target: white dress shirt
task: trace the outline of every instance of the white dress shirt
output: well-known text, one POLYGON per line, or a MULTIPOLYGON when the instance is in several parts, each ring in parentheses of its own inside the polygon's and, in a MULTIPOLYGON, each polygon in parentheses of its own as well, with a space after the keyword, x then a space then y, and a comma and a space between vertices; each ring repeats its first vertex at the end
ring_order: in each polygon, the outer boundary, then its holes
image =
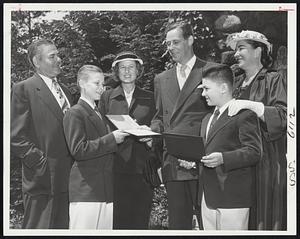
POLYGON ((132 100, 133 94, 133 93, 135 89, 135 87, 134 87, 131 92, 128 93, 123 89, 126 100, 128 104, 128 106, 129 108, 132 100))
POLYGON ((176 69, 177 77, 179 85, 180 90, 182 89, 184 84, 185 84, 186 80, 188 77, 196 61, 196 57, 194 54, 193 56, 185 65, 187 66, 185 70, 185 76, 187 77, 182 77, 181 73, 180 75, 180 70, 182 66, 182 64, 178 63, 177 64, 176 69))

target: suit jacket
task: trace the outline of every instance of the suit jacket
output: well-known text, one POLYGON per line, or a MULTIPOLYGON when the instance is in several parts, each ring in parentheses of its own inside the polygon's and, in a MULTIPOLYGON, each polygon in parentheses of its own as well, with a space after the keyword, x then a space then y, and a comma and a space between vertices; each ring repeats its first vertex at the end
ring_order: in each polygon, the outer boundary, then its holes
POLYGON ((70 202, 111 202, 113 198, 112 189, 112 176, 113 154, 117 149, 117 144, 112 133, 109 133, 106 122, 99 117, 89 104, 79 98, 78 103, 69 110, 66 114, 63 122, 66 139, 71 153, 75 160, 70 173, 70 179, 69 190, 70 202))
MULTIPOLYGON (((199 135, 201 123, 202 120, 209 110, 205 100, 201 95, 203 90, 197 87, 202 83, 202 72, 204 68, 215 63, 208 63, 197 58, 196 62, 187 79, 181 91, 180 91, 175 67, 160 74, 154 79, 154 92, 157 111, 152 121, 151 126, 152 130, 160 133, 165 132, 179 133, 193 135, 199 135)), ((162 169, 164 181, 197 179, 198 173, 192 170, 187 170, 179 166, 178 159, 168 154, 164 146, 163 155, 163 167, 162 169)))
MULTIPOLYGON (((54 194, 68 191, 69 172, 72 164, 72 159, 65 140, 63 128, 63 113, 58 103, 48 87, 38 74, 34 74, 32 77, 16 84, 12 87, 11 104, 11 154, 22 159, 22 173, 23 177, 22 186, 23 192, 33 195, 46 194, 54 194)), ((60 85, 70 103, 72 106, 72 97, 66 88, 60 85)))
POLYGON ((251 206, 256 197, 255 184, 255 164, 261 159, 262 153, 261 133, 258 119, 255 113, 249 110, 243 110, 233 117, 228 117, 228 109, 226 109, 219 118, 206 136, 206 130, 210 115, 209 114, 203 119, 201 129, 201 136, 204 138, 206 155, 215 152, 222 152, 224 164, 214 168, 210 168, 200 165, 200 173, 202 180, 204 188, 204 194, 207 205, 213 208, 246 208, 251 206))
MULTIPOLYGON (((153 118, 155 111, 155 106, 153 93, 142 89, 136 86, 132 96, 132 100, 129 107, 124 94, 123 88, 119 85, 117 88, 106 91, 102 94, 101 99, 99 103, 99 107, 105 116, 106 114, 119 115, 124 114, 129 115, 136 120, 138 124, 143 125, 150 125, 151 119, 153 118)), ((138 137, 130 136, 125 138, 125 141, 119 145, 119 149, 116 155, 115 159, 114 170, 118 172, 138 174, 142 174, 145 166, 145 157, 150 157, 151 152, 144 143, 138 141, 138 137)), ((111 127, 115 128, 116 127, 111 124, 111 127)))

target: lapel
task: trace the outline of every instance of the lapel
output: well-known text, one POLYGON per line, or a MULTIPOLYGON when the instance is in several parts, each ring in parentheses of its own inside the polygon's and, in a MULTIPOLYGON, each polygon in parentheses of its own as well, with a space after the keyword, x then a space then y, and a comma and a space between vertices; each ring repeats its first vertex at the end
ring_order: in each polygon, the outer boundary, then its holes
POLYGON ((228 108, 227 108, 218 119, 214 125, 210 130, 206 138, 206 145, 208 145, 218 132, 229 123, 232 119, 232 117, 228 116, 228 108))
POLYGON ((68 102, 69 100, 70 106, 71 106, 75 105, 73 103, 73 97, 72 96, 65 86, 59 83, 60 86, 64 93, 67 98, 68 102))
POLYGON ((59 121, 62 121, 63 117, 64 116, 60 106, 56 100, 52 93, 46 84, 43 80, 39 75, 35 73, 34 77, 35 76, 37 84, 36 90, 38 97, 39 95, 40 100, 44 102, 50 110, 56 117, 59 121))
POLYGON ((133 94, 131 103, 129 107, 129 114, 131 114, 134 110, 136 108, 135 105, 136 105, 141 101, 146 100, 150 100, 151 98, 145 95, 145 91, 140 88, 136 86, 134 91, 133 94))
MULTIPOLYGON (((123 88, 119 85, 114 89, 113 90, 110 96, 110 98, 109 102, 111 102, 112 99, 116 99, 118 102, 118 109, 115 110, 121 111, 118 113, 121 114, 129 114, 129 107, 127 102, 126 99, 123 88)), ((133 103, 134 102, 131 102, 131 106, 133 103)))
POLYGON ((203 139, 205 145, 206 142, 206 131, 209 120, 212 114, 213 113, 208 113, 203 119, 201 124, 200 135, 203 139))
MULTIPOLYGON (((98 131, 99 135, 107 134, 107 129, 105 124, 100 118, 97 114, 90 106, 90 105, 83 100, 81 99, 79 99, 78 104, 84 108, 87 115, 89 119, 96 129, 98 131)), ((103 119, 103 116, 102 117, 103 119)))
POLYGON ((177 100, 180 92, 176 71, 176 67, 173 67, 170 71, 166 72, 166 76, 164 79, 160 79, 162 80, 162 91, 170 100, 170 102, 174 102, 174 104, 177 100))
MULTIPOLYGON (((181 90, 177 99, 175 104, 171 118, 172 119, 175 114, 180 108, 191 94, 194 89, 201 83, 202 79, 202 67, 206 64, 202 61, 201 61, 197 58, 192 70, 191 71, 184 85, 183 86, 182 90, 181 90)), ((178 81, 176 76, 176 79, 176 80, 178 86, 178 81)), ((176 71, 175 70, 175 75, 176 75, 176 71)))

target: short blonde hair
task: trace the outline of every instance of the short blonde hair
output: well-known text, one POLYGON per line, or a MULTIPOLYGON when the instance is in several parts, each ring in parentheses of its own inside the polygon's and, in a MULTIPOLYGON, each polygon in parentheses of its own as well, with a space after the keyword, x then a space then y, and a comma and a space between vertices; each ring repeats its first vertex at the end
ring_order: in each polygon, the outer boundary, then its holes
POLYGON ((98 67, 94 65, 83 65, 79 70, 77 74, 77 84, 80 89, 79 81, 84 80, 82 81, 86 81, 88 79, 89 75, 89 73, 103 73, 103 71, 98 67))

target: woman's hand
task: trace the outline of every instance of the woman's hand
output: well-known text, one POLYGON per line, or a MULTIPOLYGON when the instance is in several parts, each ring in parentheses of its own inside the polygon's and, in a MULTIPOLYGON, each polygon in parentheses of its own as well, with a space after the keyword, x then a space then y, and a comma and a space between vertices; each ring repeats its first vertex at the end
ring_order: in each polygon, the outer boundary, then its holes
POLYGON ((258 117, 262 118, 263 120, 264 111, 264 107, 263 103, 249 100, 233 100, 230 104, 228 108, 228 114, 229 116, 233 116, 237 114, 240 110, 244 109, 248 109, 256 113, 258 117))
POLYGON ((151 148, 152 146, 152 141, 153 141, 151 137, 142 137, 144 138, 140 138, 139 141, 147 144, 147 146, 151 148))
POLYGON ((128 136, 130 135, 122 130, 116 130, 112 132, 114 136, 117 143, 118 144, 123 142, 126 136, 128 136))
MULTIPOLYGON (((152 141, 153 141, 151 137, 142 137, 144 138, 140 138, 139 141, 142 142, 146 143, 148 147, 150 147, 151 149, 152 145, 152 141)), ((137 128, 138 129, 147 130, 151 131, 151 128, 146 125, 142 125, 137 128)))

